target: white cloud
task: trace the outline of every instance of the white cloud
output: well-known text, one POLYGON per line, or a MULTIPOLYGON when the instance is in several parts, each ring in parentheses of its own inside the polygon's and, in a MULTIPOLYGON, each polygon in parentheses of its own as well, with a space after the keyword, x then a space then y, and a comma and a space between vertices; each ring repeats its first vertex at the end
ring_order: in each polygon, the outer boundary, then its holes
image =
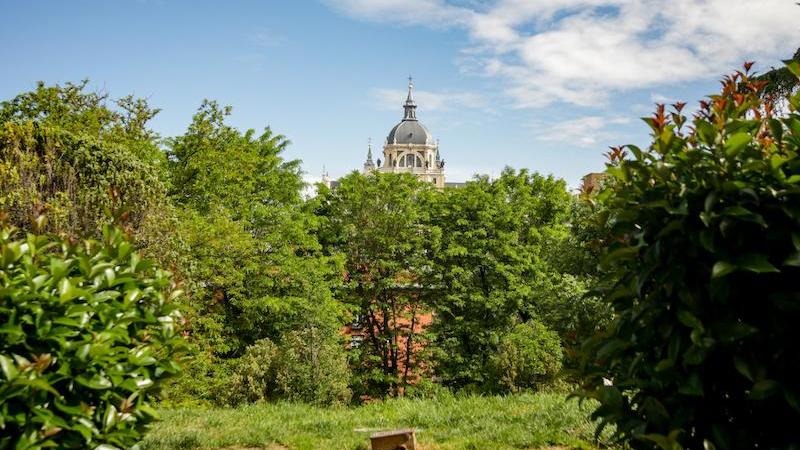
POLYGON ((392 24, 437 27, 460 27, 467 31, 472 41, 464 47, 463 70, 503 79, 506 92, 519 107, 539 107, 558 101, 586 106, 602 104, 616 93, 718 76, 748 60, 759 60, 768 64, 793 52, 800 22, 800 7, 787 0, 500 0, 481 8, 474 2, 449 3, 444 0, 324 0, 329 4, 352 17, 392 24))
POLYGON ((473 13, 470 9, 452 5, 442 0, 322 0, 326 4, 351 16, 360 19, 399 25, 423 25, 435 27, 446 27, 456 25, 467 25, 473 13))
POLYGON ((263 30, 254 33, 249 36, 250 41, 256 46, 264 48, 268 48, 279 47, 285 44, 288 40, 286 36, 276 34, 270 31, 263 30))
MULTIPOLYGON (((474 109, 487 108, 488 104, 487 100, 481 95, 473 92, 463 91, 450 91, 436 92, 421 90, 414 90, 414 98, 417 104, 423 105, 425 111, 430 111, 460 109, 474 109)), ((376 88, 371 90, 371 95, 379 109, 386 110, 400 111, 407 95, 407 91, 398 89, 376 88)))
POLYGON ((629 123, 629 119, 624 117, 585 116, 580 118, 567 120, 561 122, 536 124, 531 127, 535 130, 537 139, 541 141, 557 142, 573 146, 579 146, 583 147, 594 146, 601 144, 618 136, 613 132, 609 131, 609 126, 629 123))
POLYGON ((651 93, 650 98, 650 99, 653 103, 668 104, 673 103, 676 101, 671 98, 659 93, 651 93))

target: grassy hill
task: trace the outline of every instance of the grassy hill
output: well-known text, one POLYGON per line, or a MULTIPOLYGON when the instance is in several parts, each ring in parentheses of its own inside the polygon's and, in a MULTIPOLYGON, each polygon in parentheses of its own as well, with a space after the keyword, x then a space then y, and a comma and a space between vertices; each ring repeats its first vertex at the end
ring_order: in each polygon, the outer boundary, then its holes
POLYGON ((325 408, 293 403, 277 403, 253 405, 232 409, 172 409, 163 411, 163 420, 152 429, 142 444, 143 450, 190 449, 322 449, 368 449, 368 436, 373 432, 388 429, 415 427, 421 448, 426 450, 485 449, 529 449, 555 447, 562 448, 596 448, 593 438, 594 425, 588 419, 589 407, 574 400, 567 401, 561 393, 539 393, 508 396, 482 397, 446 397, 431 400, 397 399, 355 407, 325 408))

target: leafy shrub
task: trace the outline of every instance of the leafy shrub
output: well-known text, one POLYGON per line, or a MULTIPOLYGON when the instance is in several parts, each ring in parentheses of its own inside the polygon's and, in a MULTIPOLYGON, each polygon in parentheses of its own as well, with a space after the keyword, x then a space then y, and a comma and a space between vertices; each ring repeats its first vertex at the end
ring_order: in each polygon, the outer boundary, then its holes
POLYGON ((234 405, 245 403, 250 403, 267 400, 275 395, 276 388, 275 375, 275 362, 278 351, 277 347, 270 339, 262 339, 248 347, 244 355, 229 362, 232 367, 233 372, 228 381, 221 387, 223 403, 234 405))
POLYGON ((343 345, 329 333, 325 333, 316 327, 308 327, 301 330, 288 332, 281 339, 278 346, 268 339, 261 339, 248 348, 243 356, 230 362, 233 366, 233 373, 226 384, 222 387, 223 391, 220 396, 223 402, 230 405, 268 400, 282 399, 327 405, 344 403, 348 401, 351 395, 348 385, 350 374, 343 345))
POLYGON ((453 391, 434 380, 426 377, 420 377, 420 378, 409 384, 405 389, 403 396, 408 398, 417 399, 439 399, 450 398, 454 396, 453 391))
POLYGON ((175 335, 176 310, 170 302, 170 281, 167 273, 153 268, 148 261, 141 260, 118 229, 105 227, 102 242, 91 241, 75 242, 31 234, 25 236, 9 227, 0 232, 0 406, 0 448, 34 449, 47 447, 70 448, 129 448, 141 438, 145 425, 156 416, 151 404, 162 381, 179 370, 173 358, 181 338, 175 335))
MULTIPOLYGON (((612 325, 584 346, 586 384, 583 394, 602 403, 595 413, 605 424, 614 423, 619 437, 630 441, 632 448, 797 448, 797 431, 787 424, 800 422, 800 291, 796 285, 800 272, 800 121, 800 95, 789 100, 795 112, 775 118, 772 105, 759 99, 763 83, 752 80, 747 63, 744 70, 723 79, 721 93, 703 101, 690 127, 679 103, 669 112, 661 105, 653 117, 645 119, 652 129, 653 142, 646 151, 631 145, 611 150, 608 188, 599 196, 606 199, 614 240, 605 257, 608 287, 602 292, 617 314, 612 325), (602 377, 611 379, 613 386, 604 385, 602 377)), ((798 63, 791 63, 789 69, 798 75, 798 63)))
POLYGON ((526 306, 530 315, 549 329, 557 333, 561 341, 564 355, 563 365, 570 370, 578 363, 575 354, 584 340, 593 335, 609 323, 612 316, 607 304, 588 290, 597 282, 592 277, 579 277, 566 273, 551 273, 538 278, 534 300, 526 306))
POLYGON ((349 400, 350 394, 348 387, 350 376, 345 349, 342 343, 315 327, 307 327, 302 330, 289 332, 282 337, 280 350, 276 364, 276 380, 278 392, 283 398, 317 404, 340 404, 349 400))
POLYGON ((107 210, 127 210, 126 225, 138 232, 151 214, 159 214, 165 203, 166 191, 155 165, 141 160, 126 146, 100 140, 93 136, 72 133, 57 127, 43 125, 33 122, 0 122, 0 207, 9 214, 9 222, 21 228, 27 227, 32 220, 44 212, 48 218, 47 231, 62 233, 74 236, 100 236, 103 224, 109 223, 107 210))
POLYGON ((515 326, 506 334, 501 337, 495 362, 496 383, 503 391, 517 392, 521 390, 537 388, 555 379, 562 366, 562 349, 558 334, 537 321, 529 321, 515 326))
MULTIPOLYGON (((226 403, 220 398, 228 392, 221 386, 227 386, 232 371, 229 365, 212 356, 209 348, 198 345, 187 338, 184 342, 185 346, 182 350, 179 361, 181 368, 179 376, 172 378, 165 383, 161 392, 160 407, 165 408, 201 407, 206 408, 219 403, 226 403)), ((186 306, 181 305, 182 317, 182 326, 184 337, 188 334, 186 330, 186 323, 188 314, 186 306)))

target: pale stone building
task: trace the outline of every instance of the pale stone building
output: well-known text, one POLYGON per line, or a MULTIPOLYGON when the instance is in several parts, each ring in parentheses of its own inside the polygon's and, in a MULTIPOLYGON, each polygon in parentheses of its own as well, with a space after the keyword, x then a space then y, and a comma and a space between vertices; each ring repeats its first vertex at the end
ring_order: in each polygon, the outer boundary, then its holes
POLYGON ((430 132, 418 119, 416 113, 417 106, 413 98, 413 80, 409 78, 407 98, 404 105, 404 115, 402 120, 392 128, 388 135, 383 148, 383 159, 378 159, 377 163, 373 161, 371 144, 369 144, 367 158, 363 167, 363 172, 368 173, 372 171, 395 173, 409 173, 413 174, 423 181, 428 182, 442 190, 445 186, 445 162, 440 158, 438 141, 434 140, 430 132))

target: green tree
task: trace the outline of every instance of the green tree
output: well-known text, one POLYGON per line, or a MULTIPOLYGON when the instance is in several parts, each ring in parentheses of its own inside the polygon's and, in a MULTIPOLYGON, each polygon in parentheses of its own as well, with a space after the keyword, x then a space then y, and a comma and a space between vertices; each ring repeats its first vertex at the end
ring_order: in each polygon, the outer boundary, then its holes
POLYGON ((149 122, 161 111, 150 106, 146 100, 129 95, 112 101, 107 93, 88 90, 89 80, 84 80, 78 83, 57 84, 49 86, 42 82, 37 83, 35 90, 17 95, 12 99, 0 102, 0 123, 12 122, 17 123, 35 122, 43 127, 60 129, 76 135, 89 137, 104 143, 120 144, 137 157, 146 163, 162 166, 165 162, 164 155, 158 145, 159 135, 149 128, 149 122))
POLYGON ((106 144, 85 135, 75 135, 67 131, 27 122, 23 123, 5 123, 0 130, 0 208, 10 215, 9 220, 16 225, 29 228, 33 219, 44 212, 49 218, 48 230, 71 236, 98 236, 103 225, 112 221, 110 211, 124 211, 127 225, 136 233, 144 227, 148 220, 148 215, 163 205, 165 191, 156 171, 130 154, 125 147, 117 144, 106 144))
POLYGON ((126 224, 136 234, 153 236, 166 201, 162 172, 164 156, 157 146, 157 136, 147 128, 147 123, 158 111, 150 108, 144 100, 125 97, 113 108, 106 104, 107 96, 86 90, 87 81, 77 84, 46 86, 40 82, 35 90, 0 103, 0 208, 8 213, 10 223, 27 229, 35 218, 44 212, 48 217, 48 230, 72 236, 99 236, 103 226, 111 220, 109 211, 127 214, 126 224))
MULTIPOLYGON (((771 116, 760 95, 763 83, 754 81, 746 68, 722 79, 722 91, 704 100, 690 125, 679 103, 670 112, 661 104, 653 116, 644 119, 652 129, 653 143, 645 150, 631 145, 611 150, 608 187, 600 196, 606 198, 612 240, 606 252, 603 297, 616 313, 612 324, 584 345, 584 396, 600 401, 595 416, 615 426, 617 435, 635 448, 797 449, 797 433, 788 423, 800 423, 800 346, 797 278, 800 274, 800 160, 797 153, 800 142, 800 96, 795 94, 787 101, 794 111, 783 117, 771 116)), ((800 64, 792 62, 786 68, 800 76, 800 64)))
POLYGON ((436 317, 432 330, 435 336, 435 372, 446 386, 458 388, 469 387, 480 390, 493 390, 499 385, 491 358, 496 352, 501 338, 517 324, 536 318, 541 311, 536 308, 546 291, 540 288, 552 280, 544 248, 566 238, 568 234, 566 223, 571 199, 562 180, 507 168, 498 179, 491 181, 486 177, 479 177, 462 188, 447 190, 433 208, 431 222, 441 229, 442 245, 432 258, 441 291, 434 298, 436 317))
MULTIPOLYGON (((257 340, 268 338, 278 342, 284 333, 311 325, 328 334, 338 333, 341 311, 330 290, 341 283, 341 264, 338 259, 325 256, 314 232, 319 220, 305 210, 301 193, 304 186, 298 161, 286 161, 281 157, 289 141, 267 129, 258 136, 252 129, 242 132, 224 122, 231 110, 206 100, 200 108, 185 134, 169 141, 170 196, 179 207, 182 238, 188 248, 186 265, 189 271, 191 300, 188 318, 193 342, 202 347, 189 370, 195 377, 213 384, 215 378, 226 379, 215 358, 236 358, 257 340)), ((207 397, 213 394, 213 386, 189 383, 187 393, 177 395, 207 397)))
POLYGON ((431 187, 408 174, 372 174, 365 176, 355 172, 339 180, 336 190, 327 190, 322 187, 317 205, 318 213, 328 221, 322 232, 328 252, 344 256, 347 281, 338 297, 352 308, 353 313, 363 320, 367 338, 355 353, 355 372, 360 381, 357 393, 382 396, 399 394, 418 374, 415 369, 420 363, 417 348, 423 338, 420 320, 430 312, 426 305, 431 288, 431 267, 428 254, 438 245, 439 235, 436 229, 428 225, 426 204, 434 193, 431 187))
POLYGON ((99 237, 103 226, 121 217, 137 248, 144 256, 156 258, 161 266, 170 268, 178 279, 184 279, 181 260, 184 250, 180 237, 174 231, 179 228, 171 202, 167 199, 166 158, 159 146, 159 136, 149 128, 149 122, 159 111, 149 106, 145 100, 127 96, 112 102, 107 94, 90 91, 86 82, 47 86, 40 82, 35 89, 0 103, 0 210, 6 211, 10 222, 23 229, 30 229, 32 223, 41 213, 48 216, 47 231, 75 237, 99 237))
POLYGON ((607 210, 595 195, 583 195, 572 199, 567 221, 568 233, 563 239, 550 241, 543 249, 549 270, 545 276, 540 277, 536 289, 536 301, 530 304, 532 315, 547 324, 549 328, 558 332, 561 337, 565 352, 565 364, 570 373, 578 364, 577 352, 582 342, 606 326, 612 318, 611 308, 596 294, 595 289, 598 282, 600 257, 609 239, 607 223, 607 210))
POLYGON ((283 213, 283 206, 297 206, 301 201, 301 191, 304 186, 299 160, 285 161, 281 155, 291 143, 282 135, 276 135, 268 127, 258 136, 253 129, 242 132, 226 124, 225 120, 231 113, 231 107, 221 107, 215 102, 206 100, 199 108, 185 134, 170 140, 168 152, 172 182, 171 194, 176 202, 205 214, 219 206, 226 208, 235 220, 243 219, 257 225, 283 213))
POLYGON ((551 243, 545 249, 547 261, 557 272, 582 277, 596 277, 599 273, 598 269, 602 253, 608 238, 607 219, 607 212, 602 203, 597 199, 595 194, 581 196, 571 199, 566 223, 569 231, 565 238, 551 243))

